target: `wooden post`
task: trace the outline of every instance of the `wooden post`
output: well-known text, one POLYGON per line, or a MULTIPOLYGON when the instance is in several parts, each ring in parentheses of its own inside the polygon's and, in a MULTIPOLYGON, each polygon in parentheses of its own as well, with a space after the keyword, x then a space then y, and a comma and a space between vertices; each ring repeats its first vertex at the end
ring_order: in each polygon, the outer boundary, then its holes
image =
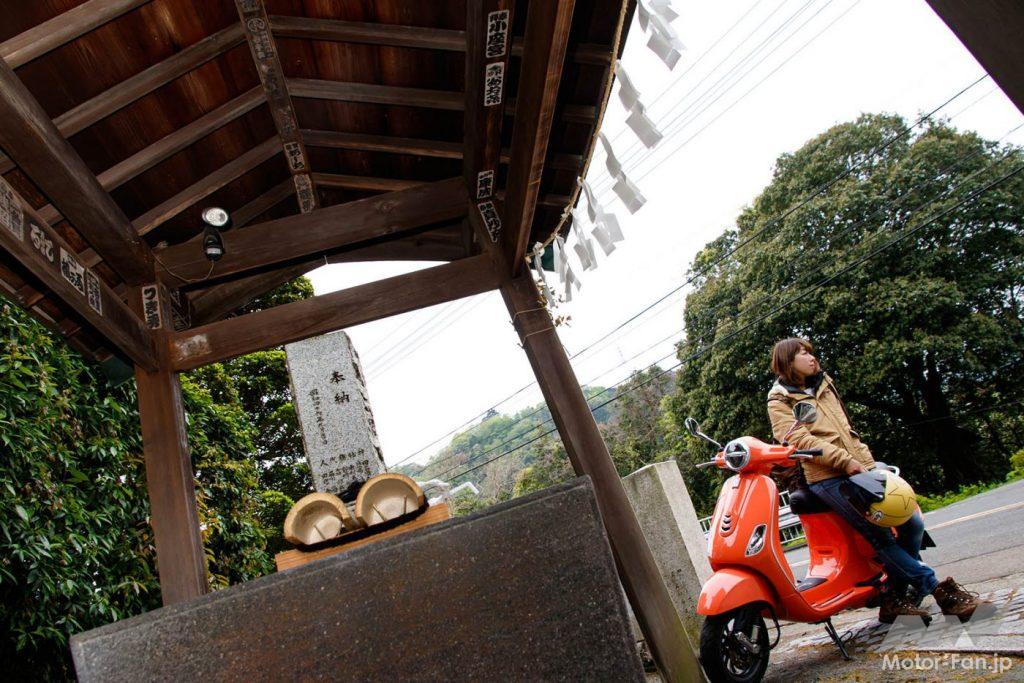
POLYGON ((166 289, 155 284, 133 290, 133 304, 140 309, 147 323, 153 330, 159 349, 159 368, 151 372, 137 366, 135 372, 148 492, 150 500, 150 521, 154 532, 159 580, 164 605, 170 605, 208 592, 204 553, 197 509, 193 475, 185 427, 185 416, 178 373, 170 370, 167 351, 169 331, 173 332, 169 299, 166 289))
POLYGON ((626 496, 621 481, 547 310, 530 275, 526 274, 504 283, 500 289, 576 474, 590 476, 623 585, 660 670, 670 681, 699 681, 703 678, 693 645, 689 640, 654 558, 626 496))

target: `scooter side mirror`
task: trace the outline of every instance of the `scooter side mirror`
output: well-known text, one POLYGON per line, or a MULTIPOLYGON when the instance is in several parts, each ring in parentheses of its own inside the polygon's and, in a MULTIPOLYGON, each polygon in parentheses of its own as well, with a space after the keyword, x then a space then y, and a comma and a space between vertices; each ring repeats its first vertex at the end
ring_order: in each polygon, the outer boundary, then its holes
POLYGON ((799 401, 793 408, 793 414, 796 421, 802 424, 810 424, 815 422, 817 418, 817 412, 815 406, 808 402, 804 401, 799 401))
POLYGON ((693 417, 687 417, 684 421, 684 425, 689 433, 693 436, 704 440, 720 449, 722 448, 721 444, 701 431, 699 424, 693 417))

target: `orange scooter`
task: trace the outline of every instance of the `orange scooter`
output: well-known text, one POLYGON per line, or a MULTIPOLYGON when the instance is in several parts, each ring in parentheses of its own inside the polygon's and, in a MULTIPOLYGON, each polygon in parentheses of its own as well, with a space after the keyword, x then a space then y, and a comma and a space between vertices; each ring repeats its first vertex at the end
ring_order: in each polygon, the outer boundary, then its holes
MULTIPOLYGON (((768 476, 773 468, 792 466, 796 460, 821 456, 821 450, 798 450, 783 439, 783 445, 767 444, 751 436, 732 440, 724 447, 703 433, 693 417, 685 422, 690 433, 715 445, 720 451, 712 461, 698 464, 697 468, 713 466, 736 473, 723 483, 710 525, 708 552, 713 575, 703 586, 696 611, 705 616, 700 642, 700 660, 711 681, 756 682, 764 676, 770 652, 781 636, 778 620, 823 624, 845 659, 850 657, 830 620, 839 611, 877 605, 885 574, 869 542, 807 489, 790 493, 790 508, 802 521, 810 555, 807 576, 796 580, 783 552, 779 534, 779 495, 775 482, 768 476), (772 618, 777 634, 771 645, 764 617, 772 618)), ((802 401, 794 407, 795 422, 786 437, 802 424, 810 424, 816 420, 815 407, 802 401)))

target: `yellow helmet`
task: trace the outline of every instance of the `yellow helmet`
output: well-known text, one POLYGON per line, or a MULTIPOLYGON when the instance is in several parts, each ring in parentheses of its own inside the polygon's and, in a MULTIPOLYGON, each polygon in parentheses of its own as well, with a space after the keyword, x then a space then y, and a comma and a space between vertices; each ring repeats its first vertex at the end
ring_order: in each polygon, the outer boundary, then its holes
POLYGON ((909 520, 917 508, 916 496, 911 486, 903 479, 892 471, 879 469, 872 472, 885 476, 885 495, 883 499, 870 505, 867 514, 867 519, 877 525, 887 527, 897 527, 909 520))

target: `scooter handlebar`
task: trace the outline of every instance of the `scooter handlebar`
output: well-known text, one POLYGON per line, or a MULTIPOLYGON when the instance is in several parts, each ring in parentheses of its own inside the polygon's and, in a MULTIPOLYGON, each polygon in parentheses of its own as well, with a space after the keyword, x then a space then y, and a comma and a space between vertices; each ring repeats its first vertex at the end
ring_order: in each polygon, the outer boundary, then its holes
POLYGON ((792 454, 791 458, 809 459, 823 455, 823 449, 809 449, 797 450, 792 454))
POLYGON ((699 469, 717 465, 717 461, 711 460, 713 461, 704 462, 696 464, 695 468, 699 469))

